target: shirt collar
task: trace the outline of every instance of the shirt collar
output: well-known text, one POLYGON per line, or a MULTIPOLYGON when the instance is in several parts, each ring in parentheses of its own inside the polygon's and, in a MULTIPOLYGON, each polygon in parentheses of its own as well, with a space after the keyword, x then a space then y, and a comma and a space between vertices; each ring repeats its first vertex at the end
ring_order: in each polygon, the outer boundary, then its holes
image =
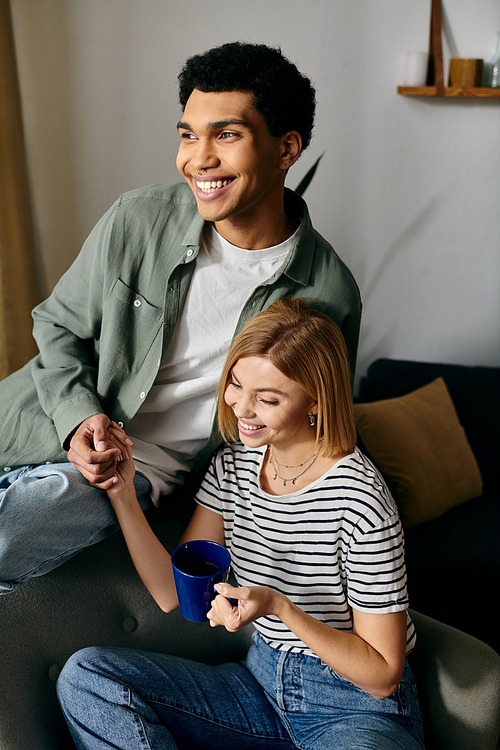
MULTIPOLYGON (((307 206, 304 200, 292 190, 285 188, 284 200, 286 213, 297 223, 301 222, 294 244, 285 262, 275 274, 267 282, 273 283, 280 275, 284 274, 297 283, 306 286, 309 280, 313 263, 316 240, 316 234, 311 222, 307 206)), ((186 262, 194 260, 198 253, 201 242, 201 236, 205 222, 196 210, 184 236, 182 254, 186 262), (192 256, 187 257, 187 247, 193 248, 192 256)))
POLYGON ((307 206, 304 200, 292 190, 285 188, 285 210, 295 223, 301 222, 294 244, 284 264, 268 282, 273 281, 283 273, 297 283, 306 286, 309 281, 314 258, 316 239, 316 233, 312 226, 307 206))

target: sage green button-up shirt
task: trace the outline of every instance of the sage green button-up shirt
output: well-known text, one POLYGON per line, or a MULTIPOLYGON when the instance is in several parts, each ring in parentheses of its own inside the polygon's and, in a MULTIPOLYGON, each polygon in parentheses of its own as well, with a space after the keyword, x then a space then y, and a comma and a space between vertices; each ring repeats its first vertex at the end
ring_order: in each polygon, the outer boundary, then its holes
MULTIPOLYGON (((5 470, 21 465, 66 460, 67 439, 80 423, 93 414, 104 413, 125 427, 141 405, 154 382, 165 348, 169 345, 188 290, 199 249, 204 221, 198 213, 194 197, 187 183, 141 188, 121 196, 95 227, 72 266, 59 281, 50 297, 33 311, 34 333, 41 354, 0 384, 0 465, 5 470)), ((242 311, 235 334, 252 315, 284 296, 304 297, 336 321, 344 333, 352 362, 355 363, 361 312, 360 293, 352 275, 330 246, 312 227, 305 202, 291 191, 286 190, 286 211, 302 222, 293 249, 279 270, 242 302, 242 311)), ((215 426, 198 462, 205 460, 221 440, 215 426)))

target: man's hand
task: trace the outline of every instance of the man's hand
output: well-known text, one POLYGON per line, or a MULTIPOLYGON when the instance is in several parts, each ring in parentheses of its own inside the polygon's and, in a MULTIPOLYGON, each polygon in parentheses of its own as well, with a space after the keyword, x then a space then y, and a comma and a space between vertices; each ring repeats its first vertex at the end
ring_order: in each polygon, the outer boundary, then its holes
MULTIPOLYGON (((131 456, 128 447, 132 444, 123 431, 104 414, 96 414, 84 421, 77 429, 70 442, 70 448, 68 452, 68 459, 92 486, 105 490, 112 486, 116 471, 116 460, 121 457, 128 460, 131 456), (109 447, 108 430, 112 426, 115 438, 121 437, 120 447, 109 447)), ((115 439, 114 446, 118 443, 115 439)))

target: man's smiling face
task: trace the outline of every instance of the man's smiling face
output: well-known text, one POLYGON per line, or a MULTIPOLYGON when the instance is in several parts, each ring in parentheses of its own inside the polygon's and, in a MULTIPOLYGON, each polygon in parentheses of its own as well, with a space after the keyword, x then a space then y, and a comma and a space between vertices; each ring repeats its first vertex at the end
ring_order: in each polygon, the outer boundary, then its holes
POLYGON ((239 91, 208 93, 195 89, 188 99, 182 119, 177 125, 181 139, 176 162, 179 171, 189 184, 195 196, 200 214, 206 220, 218 223, 227 221, 242 225, 249 221, 259 221, 260 216, 269 212, 269 208, 275 201, 282 206, 282 196, 286 166, 283 159, 283 138, 275 138, 270 135, 264 117, 253 105, 251 93, 239 91))

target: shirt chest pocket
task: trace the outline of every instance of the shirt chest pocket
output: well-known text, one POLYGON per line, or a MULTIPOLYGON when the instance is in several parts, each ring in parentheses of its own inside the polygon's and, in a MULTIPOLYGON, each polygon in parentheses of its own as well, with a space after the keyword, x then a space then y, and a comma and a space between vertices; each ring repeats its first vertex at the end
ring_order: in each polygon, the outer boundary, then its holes
POLYGON ((101 333, 99 344, 99 356, 101 360, 114 367, 119 368, 122 372, 135 373, 140 369, 151 347, 163 325, 163 309, 149 303, 146 298, 125 284, 121 279, 116 278, 104 303, 101 333))

